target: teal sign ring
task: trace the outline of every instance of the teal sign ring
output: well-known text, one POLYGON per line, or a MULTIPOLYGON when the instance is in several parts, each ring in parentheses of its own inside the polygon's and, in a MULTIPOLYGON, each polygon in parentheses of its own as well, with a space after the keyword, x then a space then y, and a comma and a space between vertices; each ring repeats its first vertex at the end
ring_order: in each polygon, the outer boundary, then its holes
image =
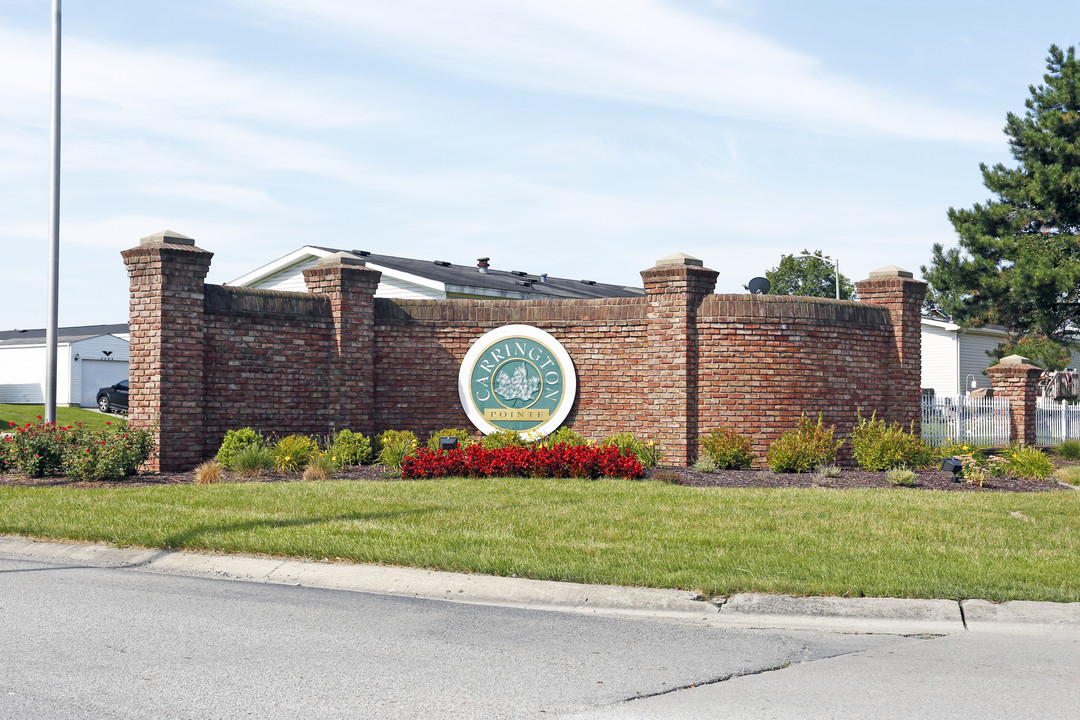
POLYGON ((576 396, 576 375, 571 359, 561 344, 547 332, 528 325, 508 325, 488 332, 475 341, 467 353, 459 370, 458 389, 462 405, 473 424, 485 434, 508 430, 542 436, 549 434, 559 427, 570 411, 576 396))

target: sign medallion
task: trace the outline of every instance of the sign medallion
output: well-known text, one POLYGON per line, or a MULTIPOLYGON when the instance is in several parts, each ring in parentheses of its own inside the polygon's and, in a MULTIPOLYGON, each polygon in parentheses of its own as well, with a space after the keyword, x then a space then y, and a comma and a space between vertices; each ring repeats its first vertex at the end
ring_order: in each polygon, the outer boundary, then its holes
POLYGON ((509 325, 487 332, 472 344, 459 369, 458 390, 462 405, 473 424, 486 434, 507 430, 546 435, 556 430, 569 413, 576 396, 576 374, 569 356, 561 344, 547 332, 528 325, 509 325))

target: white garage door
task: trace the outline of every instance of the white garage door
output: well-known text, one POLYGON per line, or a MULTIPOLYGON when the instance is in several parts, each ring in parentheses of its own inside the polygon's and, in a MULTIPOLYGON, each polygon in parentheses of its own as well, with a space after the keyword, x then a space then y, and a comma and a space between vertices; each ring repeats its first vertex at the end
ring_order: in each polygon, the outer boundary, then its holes
POLYGON ((96 394, 100 388, 111 385, 126 379, 128 375, 128 363, 124 361, 80 360, 82 367, 82 376, 80 405, 84 407, 92 407, 96 405, 96 394))

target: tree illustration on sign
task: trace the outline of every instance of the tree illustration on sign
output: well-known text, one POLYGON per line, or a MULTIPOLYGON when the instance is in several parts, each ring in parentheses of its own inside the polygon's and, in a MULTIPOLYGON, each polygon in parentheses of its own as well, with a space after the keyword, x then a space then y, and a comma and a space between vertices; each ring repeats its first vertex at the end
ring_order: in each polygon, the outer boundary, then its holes
POLYGON ((540 378, 536 376, 529 377, 525 363, 518 363, 515 369, 509 373, 505 368, 494 377, 493 389, 496 395, 508 402, 518 401, 531 402, 536 396, 540 388, 540 378))

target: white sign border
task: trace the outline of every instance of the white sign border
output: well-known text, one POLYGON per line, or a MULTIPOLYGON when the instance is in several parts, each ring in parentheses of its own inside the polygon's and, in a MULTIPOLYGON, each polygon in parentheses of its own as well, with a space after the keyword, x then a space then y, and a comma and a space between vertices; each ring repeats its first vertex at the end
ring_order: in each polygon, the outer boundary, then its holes
POLYGON ((459 368, 458 385, 459 400, 471 422, 486 435, 504 431, 486 420, 473 401, 470 390, 472 371, 475 365, 486 350, 499 341, 511 337, 526 337, 544 345, 556 359, 563 371, 564 394, 555 414, 546 422, 528 431, 521 431, 520 435, 537 434, 545 436, 555 431, 569 414, 576 398, 577 382, 576 369, 569 355, 561 343, 549 333, 533 326, 521 324, 513 324, 500 327, 487 332, 472 343, 459 368))

